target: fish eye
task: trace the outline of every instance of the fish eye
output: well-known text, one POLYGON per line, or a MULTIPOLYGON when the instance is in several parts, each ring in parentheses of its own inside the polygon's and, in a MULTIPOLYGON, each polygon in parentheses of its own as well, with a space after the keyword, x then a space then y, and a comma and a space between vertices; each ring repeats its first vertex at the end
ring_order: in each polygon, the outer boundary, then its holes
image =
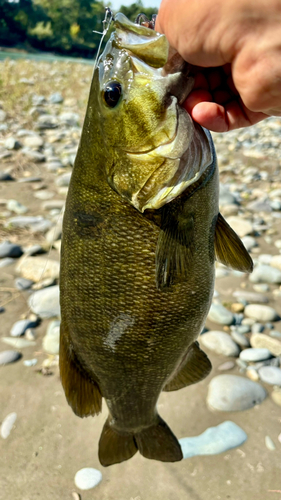
POLYGON ((117 104, 121 96, 122 92, 122 88, 120 83, 116 81, 111 81, 113 82, 108 83, 105 88, 103 92, 103 96, 106 103, 108 107, 114 108, 117 104))

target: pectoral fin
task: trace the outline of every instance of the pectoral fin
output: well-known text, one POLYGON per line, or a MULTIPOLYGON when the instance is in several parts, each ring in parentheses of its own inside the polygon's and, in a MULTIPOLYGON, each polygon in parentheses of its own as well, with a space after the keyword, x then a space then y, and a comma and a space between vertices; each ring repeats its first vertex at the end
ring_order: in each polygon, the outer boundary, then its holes
POLYGON ((166 391, 171 391, 178 390, 185 387, 196 383, 204 379, 210 373, 212 366, 210 361, 206 354, 200 349, 198 342, 194 342, 190 347, 176 374, 165 386, 163 390, 166 391))
POLYGON ((251 273, 253 269, 253 262, 247 250, 238 236, 225 220, 219 212, 216 225, 215 234, 215 249, 216 259, 226 266, 239 271, 251 273))
POLYGON ((180 213, 176 215, 168 213, 160 231, 157 244, 156 253, 156 284, 158 289, 163 289, 168 287, 177 282, 186 280, 192 260, 193 250, 194 228, 194 220, 192 215, 185 216, 180 213))
POLYGON ((97 382, 92 378, 90 379, 84 371, 80 368, 78 363, 75 359, 75 355, 72 350, 67 330, 62 321, 60 332, 60 346, 59 357, 60 375, 66 398, 73 411, 77 416, 82 417, 92 416, 100 413, 102 405, 102 396, 97 382))

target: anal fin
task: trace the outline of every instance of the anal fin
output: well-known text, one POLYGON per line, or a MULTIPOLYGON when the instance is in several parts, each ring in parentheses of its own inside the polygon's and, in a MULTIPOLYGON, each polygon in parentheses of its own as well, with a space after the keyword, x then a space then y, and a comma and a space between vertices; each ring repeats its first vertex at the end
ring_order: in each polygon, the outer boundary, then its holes
POLYGON ((185 387, 196 383, 202 380, 207 377, 211 370, 212 366, 210 361, 207 355, 200 348, 198 342, 194 342, 190 347, 179 368, 177 372, 169 382, 164 386, 163 391, 171 391, 178 390, 185 387))
POLYGON ((69 341, 68 333, 62 321, 60 331, 60 346, 59 357, 60 375, 66 398, 73 411, 77 416, 82 417, 92 416, 100 413, 102 406, 102 396, 98 384, 83 371, 76 360, 69 341))
POLYGON ((216 259, 226 266, 239 271, 251 273, 253 269, 253 261, 239 237, 219 212, 215 230, 215 249, 216 259))

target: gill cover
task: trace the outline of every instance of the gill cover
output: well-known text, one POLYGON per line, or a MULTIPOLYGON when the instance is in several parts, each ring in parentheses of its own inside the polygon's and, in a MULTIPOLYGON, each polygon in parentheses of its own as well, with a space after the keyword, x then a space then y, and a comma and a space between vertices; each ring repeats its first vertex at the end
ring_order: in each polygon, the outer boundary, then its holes
POLYGON ((167 64, 169 47, 166 37, 149 28, 132 23, 120 12, 114 19, 115 30, 107 44, 98 64, 100 92, 99 96, 100 112, 103 116, 100 121, 101 131, 108 157, 106 164, 107 179, 111 187, 142 213, 147 209, 157 209, 176 198, 191 184, 197 181, 213 161, 210 136, 199 126, 194 124, 190 116, 180 105, 185 99, 193 86, 193 79, 187 77, 186 65, 177 66, 181 72, 167 64), (120 85, 120 99, 114 101, 113 107, 108 104, 108 92, 112 91, 117 98, 116 85, 120 85))

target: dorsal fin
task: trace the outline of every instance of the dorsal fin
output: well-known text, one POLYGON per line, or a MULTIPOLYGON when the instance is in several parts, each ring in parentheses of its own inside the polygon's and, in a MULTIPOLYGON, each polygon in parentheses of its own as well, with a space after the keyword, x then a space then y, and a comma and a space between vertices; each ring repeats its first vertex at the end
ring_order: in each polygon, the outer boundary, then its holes
POLYGON ((215 232, 215 249, 216 259, 227 267, 243 272, 251 273, 253 269, 253 262, 251 257, 239 237, 226 221, 220 213, 218 215, 215 232))

